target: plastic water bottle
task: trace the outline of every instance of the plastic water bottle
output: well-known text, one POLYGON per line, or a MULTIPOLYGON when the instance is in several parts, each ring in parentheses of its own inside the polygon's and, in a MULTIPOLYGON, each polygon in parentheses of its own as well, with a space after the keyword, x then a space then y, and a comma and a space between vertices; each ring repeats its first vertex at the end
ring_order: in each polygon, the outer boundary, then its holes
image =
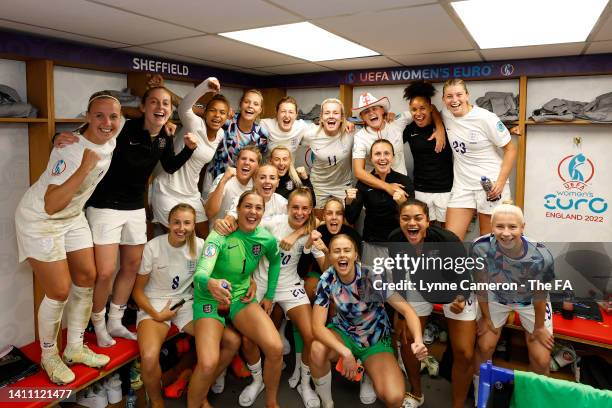
POLYGON ((137 397, 134 390, 130 388, 128 392, 127 400, 126 403, 126 407, 129 408, 136 408, 137 405, 136 400, 137 402, 137 397))
MULTIPOLYGON (((493 189, 493 184, 491 180, 487 177, 485 176, 481 176, 481 180, 480 182, 483 189, 487 194, 493 189)), ((487 198, 487 201, 497 201, 501 199, 501 195, 500 195, 495 198, 491 199, 487 198)))
MULTIPOLYGON (((217 312, 219 316, 224 317, 228 316, 230 311, 230 309, 229 305, 222 304, 218 304, 217 308, 217 312)), ((222 281, 221 286, 225 289, 229 289, 229 285, 226 281, 222 281)))
POLYGON ((574 316, 574 293, 570 290, 565 290, 563 293, 562 308, 561 313, 563 318, 568 320, 572 320, 574 316))

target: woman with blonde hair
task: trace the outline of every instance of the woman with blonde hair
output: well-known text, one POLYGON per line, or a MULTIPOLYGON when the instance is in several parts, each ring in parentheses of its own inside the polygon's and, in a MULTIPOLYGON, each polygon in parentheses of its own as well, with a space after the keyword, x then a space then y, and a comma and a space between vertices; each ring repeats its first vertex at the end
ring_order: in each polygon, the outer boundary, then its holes
MULTIPOLYGON (((141 358, 142 378, 152 407, 164 407, 160 384, 162 374, 159 359, 160 350, 172 323, 176 325, 180 331, 194 335, 193 312, 193 277, 197 261, 204 245, 204 240, 196 236, 196 210, 188 204, 180 203, 171 209, 168 216, 169 232, 153 239, 145 245, 141 267, 134 286, 133 297, 139 308, 137 319, 137 336, 141 358)), ((240 346, 240 336, 230 328, 225 328, 222 335, 220 365, 224 369, 240 346)))
POLYGON ((311 179, 318 207, 322 206, 328 198, 333 197, 344 199, 345 189, 352 184, 352 168, 351 157, 354 137, 354 133, 350 131, 345 115, 344 107, 341 101, 335 98, 327 98, 321 104, 320 124, 317 128, 307 131, 302 140, 302 144, 310 147, 306 158, 312 161, 311 174, 311 179))
POLYGON ((460 239, 464 238, 468 227, 475 213, 477 213, 481 236, 491 231, 491 215, 493 210, 502 200, 510 197, 510 190, 508 178, 516 160, 517 150, 506 127, 495 114, 469 103, 469 95, 465 81, 455 78, 446 81, 443 88, 443 101, 445 105, 442 114, 453 153, 453 185, 446 213, 446 228, 455 233, 460 239), (493 187, 487 194, 481 186, 481 177, 487 177, 492 181, 493 187))
MULTIPOLYGON (((493 209, 491 217, 491 233, 481 236, 474 241, 471 248, 472 256, 485 259, 484 267, 476 270, 474 274, 477 283, 507 283, 514 284, 519 288, 530 288, 530 282, 537 281, 543 283, 551 282, 554 278, 554 259, 546 247, 541 243, 533 241, 523 235, 525 224, 523 214, 520 208, 511 204, 511 200, 505 202, 493 209)), ((492 357, 502 329, 511 311, 519 314, 521 324, 525 330, 525 338, 529 355, 530 369, 539 374, 549 374, 550 352, 554 344, 552 314, 552 310, 547 291, 523 289, 518 291, 510 291, 498 290, 477 292, 478 302, 482 317, 478 322, 478 336, 476 352, 476 369, 478 374, 479 365, 492 357)), ((478 375, 473 382, 478 384, 478 375)))
POLYGON ((86 124, 78 135, 73 135, 78 141, 63 148, 53 148, 46 169, 39 178, 26 192, 17 207, 15 218, 19 256, 20 261, 28 260, 44 292, 44 297, 38 310, 38 332, 41 349, 41 365, 53 383, 62 385, 73 382, 76 376, 66 364, 82 363, 91 367, 102 367, 108 363, 109 357, 102 354, 96 354, 83 344, 83 335, 91 314, 94 285, 96 278, 96 269, 91 231, 83 212, 84 205, 109 169, 116 144, 116 135, 122 130, 120 102, 108 93, 98 92, 90 97, 87 109, 86 124), (67 311, 67 345, 61 359, 56 342, 61 326, 62 315, 70 294, 70 305, 67 311))
POLYGON ((285 198, 288 198, 289 194, 296 189, 306 187, 311 190, 313 205, 316 205, 315 197, 312 191, 312 184, 307 173, 303 167, 298 167, 297 170, 294 166, 293 154, 289 148, 284 146, 277 146, 271 151, 269 162, 277 168, 280 177, 279 181, 279 185, 276 192, 285 198))

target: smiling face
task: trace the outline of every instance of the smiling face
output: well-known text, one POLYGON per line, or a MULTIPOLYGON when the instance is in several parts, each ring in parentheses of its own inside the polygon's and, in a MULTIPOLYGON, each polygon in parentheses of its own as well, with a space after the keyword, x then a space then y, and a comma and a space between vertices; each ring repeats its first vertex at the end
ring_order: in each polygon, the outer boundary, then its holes
POLYGON ((323 104, 321 108, 321 117, 320 119, 323 126, 324 131, 328 136, 332 136, 336 135, 339 131, 342 124, 342 107, 339 103, 335 102, 328 102, 323 104))
POLYGON ((524 228, 524 224, 518 216, 514 214, 505 212, 500 212, 495 214, 492 220, 492 232, 494 235, 502 250, 508 254, 514 256, 520 255, 522 251, 522 242, 521 237, 523 234, 524 228))
POLYGON ((254 92, 247 92, 241 100, 240 105, 240 114, 242 118, 250 122, 254 122, 261 113, 263 100, 261 96, 254 92))
POLYGON ((324 219, 326 227, 331 234, 335 235, 339 233, 343 223, 344 219, 344 209, 341 203, 334 200, 327 203, 324 208, 324 219))
POLYGON ((291 164, 291 157, 289 151, 282 149, 274 149, 271 155, 270 159, 270 163, 275 166, 278 171, 279 177, 283 177, 288 171, 291 164))
POLYGON ((312 212, 312 204, 310 199, 306 196, 299 194, 292 197, 288 204, 288 218, 290 226, 294 229, 299 228, 306 224, 312 212))
POLYGON ((367 126, 375 130, 383 129, 384 125, 384 121, 385 111, 382 106, 373 106, 363 110, 360 114, 360 116, 367 126))
POLYGON ((393 149, 391 144, 386 142, 379 142, 372 145, 371 152, 371 162, 375 170, 378 175, 388 174, 391 170, 391 166, 394 158, 393 149))
POLYGON ((460 84, 446 86, 448 87, 444 88, 443 101, 450 112, 456 117, 460 117, 465 116, 469 112, 470 108, 468 98, 468 93, 465 87, 460 84))
POLYGON ((207 132, 217 132, 224 124, 226 120, 229 111, 229 107, 222 101, 217 100, 209 103, 206 108, 205 116, 205 120, 207 132))
POLYGON ((400 228, 406 238, 411 245, 417 245, 423 243, 425 238, 427 229, 429 226, 429 220, 422 207, 418 205, 407 205, 402 208, 399 219, 400 228))
POLYGON ((279 182, 278 172, 276 168, 271 165, 265 165, 260 167, 256 173, 254 181, 254 186, 257 192, 263 197, 266 202, 270 199, 275 192, 278 186, 279 182))
POLYGON ((195 217, 192 211, 186 210, 178 210, 171 215, 168 226, 169 230, 169 242, 172 246, 177 247, 182 246, 194 232, 195 226, 195 217))
POLYGON ((284 132, 289 132, 297 118, 297 109, 294 103, 288 102, 284 102, 279 105, 276 116, 278 125, 280 129, 284 132))
POLYGON ((432 105, 426 98, 422 97, 415 97, 410 100, 409 107, 410 112, 414 121, 417 126, 421 128, 430 125, 432 122, 432 105))
POLYGON ((252 232, 259 224, 264 213, 265 208, 263 198, 257 194, 251 193, 245 196, 237 208, 237 214, 238 218, 237 221, 239 229, 245 232, 252 232))
POLYGON ((147 94, 146 98, 140 108, 144 115, 144 127, 151 132, 156 134, 167 121, 171 117, 172 111, 171 95, 163 88, 157 88, 152 90, 147 94))
POLYGON ((236 177, 239 181, 243 185, 247 183, 250 178, 251 178, 258 167, 258 158, 256 153, 248 150, 243 150, 239 153, 239 157, 236 164, 236 177))
POLYGON ((84 136, 93 143, 101 145, 107 142, 115 136, 119 130, 120 124, 121 110, 120 105, 115 99, 105 98, 98 98, 92 102, 87 113, 87 120, 88 126, 84 136))
POLYGON ((344 236, 341 236, 333 240, 330 244, 330 251, 329 255, 331 263, 339 277, 345 282, 349 282, 352 281, 355 273, 355 263, 357 259, 357 251, 352 240, 344 236))

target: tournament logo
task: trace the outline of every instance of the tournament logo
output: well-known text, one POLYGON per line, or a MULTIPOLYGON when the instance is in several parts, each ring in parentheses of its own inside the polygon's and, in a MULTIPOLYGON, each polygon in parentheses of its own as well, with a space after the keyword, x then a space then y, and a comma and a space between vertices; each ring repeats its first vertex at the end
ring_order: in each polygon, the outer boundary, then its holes
POLYGON ((595 173, 595 167, 592 161, 583 154, 580 153, 576 155, 569 155, 563 158, 559 163, 557 167, 557 172, 560 179, 564 182, 563 186, 568 190, 575 189, 582 191, 587 187, 587 183, 592 179, 595 173))
POLYGON ((252 246, 252 254, 255 256, 259 256, 261 252, 261 244, 256 244, 252 246))
POLYGON ((544 195, 544 208, 551 211, 546 211, 546 217, 552 218, 601 223, 605 221, 604 216, 593 216, 593 214, 599 215, 607 211, 608 205, 606 198, 598 195, 589 183, 595 175, 595 166, 592 160, 583 153, 566 155, 559 161, 556 167, 557 175, 563 183, 564 188, 544 195))
POLYGON ((498 132, 503 133, 506 128, 502 121, 500 121, 502 120, 498 121, 496 125, 498 132))
POLYGON ((216 254, 217 249, 215 245, 211 243, 209 243, 204 250, 204 256, 208 258, 211 258, 215 256, 216 254))
POLYGON ((514 72, 514 67, 513 65, 508 63, 501 66, 500 71, 503 76, 509 76, 513 74, 514 72))
POLYGON ((315 159, 316 158, 314 153, 310 147, 306 150, 305 154, 304 159, 305 164, 309 167, 309 169, 313 167, 315 159))
POLYGON ((62 159, 61 159, 57 161, 53 167, 51 173, 52 176, 57 176, 61 174, 65 171, 66 167, 66 164, 64 160, 62 159))

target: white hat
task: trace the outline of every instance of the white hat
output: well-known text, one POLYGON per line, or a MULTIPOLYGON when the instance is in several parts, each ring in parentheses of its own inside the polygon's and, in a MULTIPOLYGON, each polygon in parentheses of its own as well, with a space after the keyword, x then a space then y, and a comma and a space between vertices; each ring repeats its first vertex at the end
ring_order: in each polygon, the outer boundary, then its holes
POLYGON ((384 98, 377 99, 371 94, 367 92, 364 92, 360 94, 358 107, 352 109, 353 114, 360 115, 361 112, 366 109, 373 106, 381 106, 387 113, 390 109, 390 103, 387 97, 382 97, 384 98))

